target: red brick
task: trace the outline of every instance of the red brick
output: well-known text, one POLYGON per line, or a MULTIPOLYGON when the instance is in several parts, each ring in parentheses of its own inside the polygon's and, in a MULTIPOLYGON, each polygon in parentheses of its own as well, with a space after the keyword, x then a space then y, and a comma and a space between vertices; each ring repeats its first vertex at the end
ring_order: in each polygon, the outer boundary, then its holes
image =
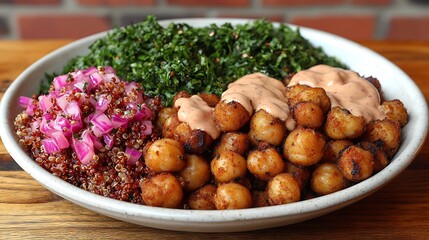
POLYGON ((340 16, 326 16, 304 17, 299 17, 292 19, 291 23, 299 25, 317 29, 328 32, 354 40, 365 40, 372 39, 375 31, 376 19, 372 16, 346 16, 342 15, 340 16))
POLYGON ((288 6, 307 5, 329 5, 343 3, 347 0, 263 0, 263 5, 266 6, 288 6))
POLYGON ((104 6, 102 5, 111 6, 121 6, 140 5, 155 5, 156 1, 157 0, 78 0, 79 4, 89 6, 104 6))
POLYGON ((21 38, 26 39, 48 39, 53 38, 57 39, 62 38, 76 39, 102 31, 107 30, 111 27, 107 18, 102 17, 82 15, 64 16, 65 15, 57 16, 45 16, 32 15, 30 16, 18 16, 19 32, 21 38))
MULTIPOLYGON (((154 5, 156 4, 156 0, 128 0, 128 5, 154 5)), ((116 1, 118 2, 120 1, 123 2, 125 1, 117 0, 116 1)))
POLYGON ((250 0, 167 0, 167 3, 172 5, 176 5, 197 6, 216 6, 235 7, 241 7, 250 6, 250 0))
POLYGON ((11 2, 14 4, 20 4, 25 5, 23 4, 34 5, 56 5, 60 4, 61 0, 12 0, 11 2))
POLYGON ((136 5, 155 5, 156 1, 156 0, 120 0, 105 0, 106 4, 112 6, 136 5))
POLYGON ((428 29, 429 23, 429 16, 419 17, 395 17, 391 20, 390 25, 387 36, 388 39, 397 40, 429 40, 429 33, 428 29))
POLYGON ((359 5, 367 5, 382 6, 386 6, 392 3, 392 0, 354 0, 350 1, 354 4, 359 5))
POLYGON ((224 18, 235 18, 254 19, 259 19, 263 18, 271 21, 278 22, 283 22, 284 20, 283 16, 277 15, 267 15, 269 16, 263 15, 253 15, 245 14, 241 15, 237 14, 222 14, 217 17, 224 18))
POLYGON ((78 0, 78 3, 81 5, 88 5, 93 6, 102 5, 104 4, 104 0, 78 0))

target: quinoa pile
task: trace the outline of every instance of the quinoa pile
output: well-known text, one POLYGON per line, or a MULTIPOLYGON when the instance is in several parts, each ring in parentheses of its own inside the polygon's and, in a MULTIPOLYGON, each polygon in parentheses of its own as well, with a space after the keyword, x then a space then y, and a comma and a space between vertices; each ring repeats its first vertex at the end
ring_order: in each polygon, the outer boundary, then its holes
POLYGON ((26 109, 16 117, 14 126, 20 143, 36 162, 51 173, 76 186, 91 192, 108 197, 129 202, 142 204, 140 182, 149 172, 140 157, 146 144, 161 137, 154 129, 152 124, 161 106, 160 99, 146 97, 140 84, 122 81, 115 75, 114 70, 108 67, 92 68, 82 71, 78 71, 57 77, 51 86, 49 95, 28 97, 22 97, 19 104, 26 109), (114 114, 124 123, 112 123, 108 120, 110 128, 105 129, 102 121, 99 129, 95 117, 100 115, 107 116, 110 120, 114 114), (89 161, 85 162, 79 154, 80 146, 82 142, 89 152, 89 161), (70 110, 72 103, 77 103, 79 110, 75 108, 70 110), (141 112, 143 108, 150 113, 142 116, 141 112), (66 100, 61 100, 61 96, 66 96, 66 100), (59 134, 61 138, 54 138, 59 134), (132 151, 131 155, 126 151, 132 151), (55 137, 49 138, 50 134, 55 137))

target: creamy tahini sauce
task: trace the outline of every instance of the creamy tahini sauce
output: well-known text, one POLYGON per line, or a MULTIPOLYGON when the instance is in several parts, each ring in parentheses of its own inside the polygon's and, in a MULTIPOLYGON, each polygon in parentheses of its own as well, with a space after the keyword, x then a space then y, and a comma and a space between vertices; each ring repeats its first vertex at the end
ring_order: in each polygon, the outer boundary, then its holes
POLYGON ((356 72, 332 67, 325 65, 318 65, 306 70, 300 71, 294 75, 288 86, 291 86, 299 84, 303 85, 307 85, 311 87, 321 87, 325 90, 331 101, 331 107, 339 106, 348 110, 354 115, 359 116, 363 116, 367 123, 375 119, 382 119, 386 116, 380 110, 380 97, 376 88, 368 81, 360 77, 356 72))
POLYGON ((222 94, 221 101, 229 102, 234 101, 240 103, 252 116, 253 111, 264 110, 273 116, 285 121, 287 129, 292 130, 295 126, 295 122, 291 116, 286 96, 286 86, 281 81, 267 76, 261 73, 255 73, 247 75, 228 85, 228 89, 222 94))
POLYGON ((213 115, 214 108, 209 107, 203 99, 197 95, 193 95, 192 97, 188 98, 180 98, 175 101, 175 107, 179 108, 178 113, 178 119, 182 122, 186 123, 193 129, 199 129, 209 134, 213 139, 218 139, 220 132, 215 123, 213 115))

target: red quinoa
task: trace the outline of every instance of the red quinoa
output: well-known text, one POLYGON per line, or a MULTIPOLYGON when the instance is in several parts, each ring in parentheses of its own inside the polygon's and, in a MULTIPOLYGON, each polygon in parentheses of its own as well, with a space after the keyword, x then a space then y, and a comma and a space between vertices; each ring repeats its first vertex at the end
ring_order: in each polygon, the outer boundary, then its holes
MULTIPOLYGON (((125 126, 113 129, 111 133, 115 138, 112 149, 107 146, 95 150, 95 154, 89 164, 83 164, 76 155, 71 146, 54 153, 48 154, 42 144, 42 139, 46 138, 45 134, 41 132, 40 127, 34 128, 31 123, 42 119, 43 112, 38 103, 38 97, 32 96, 33 112, 31 117, 25 110, 15 118, 15 129, 20 143, 36 162, 51 173, 76 186, 97 194, 125 201, 142 204, 140 185, 140 180, 148 174, 141 157, 135 164, 128 163, 129 156, 124 152, 128 146, 141 152, 148 142, 158 139, 160 136, 156 131, 149 135, 142 134, 147 126, 140 121, 131 121, 125 126)), ((115 79, 106 83, 102 82, 89 91, 87 99, 80 106, 83 116, 87 116, 97 109, 89 102, 88 98, 95 98, 101 94, 105 94, 112 99, 105 112, 108 117, 113 113, 123 112, 127 103, 133 100, 133 95, 125 92, 126 82, 115 79)), ((143 95, 144 101, 153 113, 149 119, 152 123, 162 105, 158 98, 150 98, 144 95, 140 85, 139 90, 143 95)), ((54 103, 51 114, 61 112, 59 106, 54 103)), ((72 90, 71 96, 79 97, 79 91, 72 90)), ((83 128, 88 127, 90 123, 83 122, 83 128)), ((81 135, 82 130, 74 134, 81 135)))

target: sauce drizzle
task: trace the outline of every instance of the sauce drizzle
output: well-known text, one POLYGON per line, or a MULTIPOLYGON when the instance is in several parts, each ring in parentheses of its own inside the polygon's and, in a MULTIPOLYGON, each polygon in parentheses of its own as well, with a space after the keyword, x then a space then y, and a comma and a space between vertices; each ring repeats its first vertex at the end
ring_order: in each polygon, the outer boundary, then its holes
POLYGON ((222 95, 221 101, 229 102, 234 101, 239 103, 252 115, 254 111, 258 111, 262 109, 273 116, 278 118, 286 123, 286 127, 291 131, 295 126, 295 122, 292 118, 287 102, 286 93, 286 86, 281 81, 267 76, 261 73, 253 73, 245 76, 228 85, 228 88, 222 95))
MULTIPOLYGON (((382 119, 386 116, 380 109, 380 96, 377 90, 370 82, 359 76, 356 72, 332 67, 325 65, 318 65, 306 70, 300 71, 294 75, 288 86, 291 86, 299 84, 323 88, 326 92, 331 101, 331 107, 339 106, 348 110, 354 115, 359 116, 363 116, 367 122, 377 119, 382 119)), ((221 101, 229 102, 234 101, 239 103, 252 115, 254 111, 264 110, 271 115, 284 121, 288 130, 293 130, 296 124, 290 113, 286 95, 287 88, 281 81, 267 76, 261 73, 254 73, 245 76, 228 85, 228 89, 221 95, 221 101)), ((191 129, 199 129, 208 133, 213 139, 217 139, 221 135, 214 120, 214 108, 211 108, 202 98, 197 95, 187 98, 181 98, 175 101, 175 107, 179 108, 178 117, 180 121, 188 123, 191 129)))
POLYGON ((175 101, 175 107, 179 108, 178 113, 178 119, 182 122, 186 123, 193 129, 199 129, 209 134, 213 139, 217 139, 220 135, 220 131, 217 127, 214 121, 214 108, 211 108, 202 98, 197 95, 194 95, 189 98, 180 98, 175 101))
POLYGON ((311 87, 320 87, 324 89, 331 101, 331 107, 339 106, 350 111, 354 116, 363 116, 367 123, 375 119, 382 119, 386 116, 380 109, 380 96, 375 86, 365 79, 359 76, 356 72, 333 67, 325 65, 318 65, 306 70, 300 71, 293 76, 288 86, 291 86, 299 84, 303 85, 307 85, 311 87))

